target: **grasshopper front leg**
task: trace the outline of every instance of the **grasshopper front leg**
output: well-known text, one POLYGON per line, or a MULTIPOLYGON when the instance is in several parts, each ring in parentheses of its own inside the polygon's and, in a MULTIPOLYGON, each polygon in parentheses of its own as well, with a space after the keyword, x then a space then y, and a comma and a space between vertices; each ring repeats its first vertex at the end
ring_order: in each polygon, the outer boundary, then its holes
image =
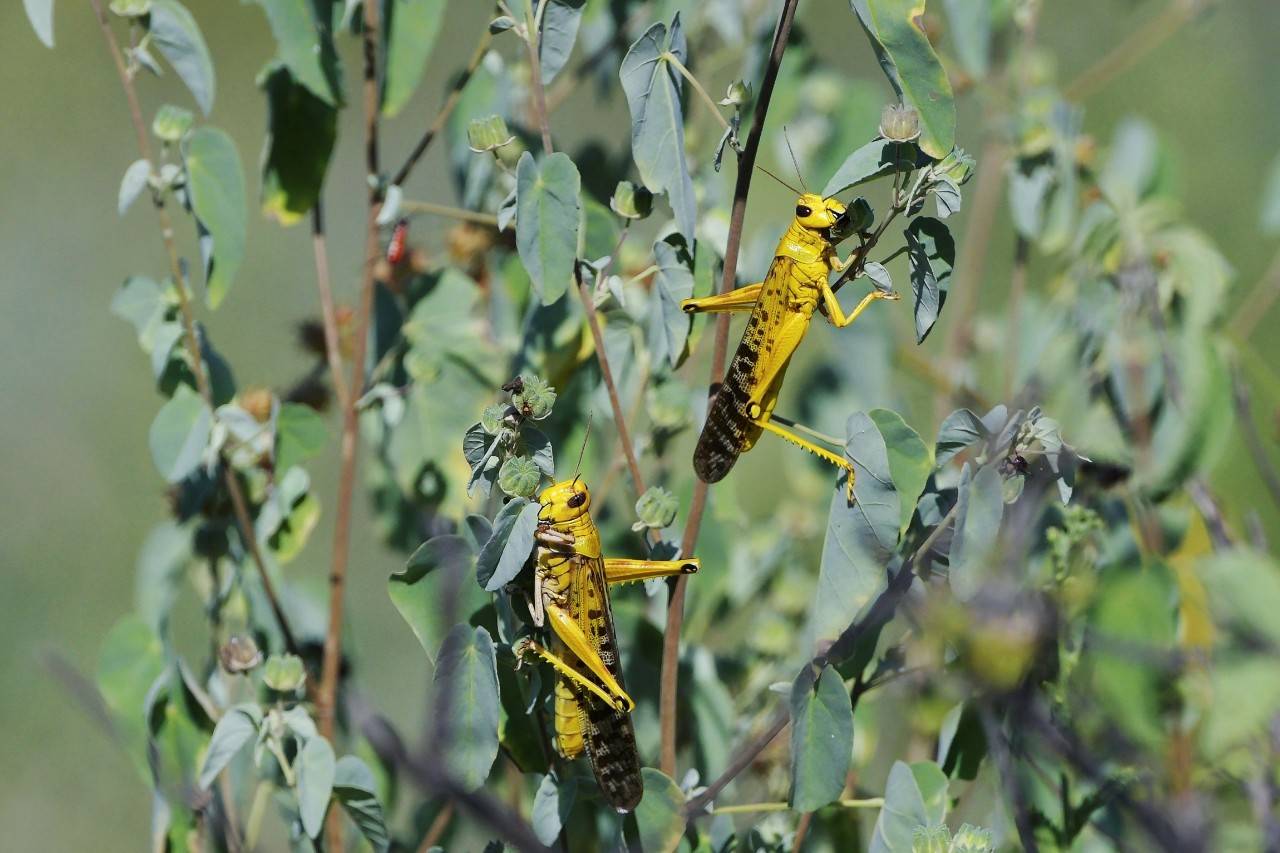
POLYGON ((882 300, 896 301, 902 297, 895 291, 884 291, 876 288, 866 295, 849 315, 844 314, 835 294, 828 284, 824 282, 822 286, 822 294, 823 304, 830 322, 837 328, 844 328, 851 324, 873 301, 882 300))
MULTIPOLYGON (((517 668, 528 654, 536 655, 551 665, 553 669, 568 680, 593 693, 612 709, 619 711, 624 711, 617 700, 592 680, 584 676, 562 659, 531 638, 526 637, 518 641, 512 650, 517 659, 517 668)), ((629 696, 626 701, 630 702, 629 696)))
POLYGON ((573 654, 598 680, 611 697, 609 704, 617 710, 629 713, 635 708, 634 702, 620 685, 598 653, 593 647, 576 620, 563 608, 556 604, 548 603, 545 608, 549 623, 558 637, 573 654))

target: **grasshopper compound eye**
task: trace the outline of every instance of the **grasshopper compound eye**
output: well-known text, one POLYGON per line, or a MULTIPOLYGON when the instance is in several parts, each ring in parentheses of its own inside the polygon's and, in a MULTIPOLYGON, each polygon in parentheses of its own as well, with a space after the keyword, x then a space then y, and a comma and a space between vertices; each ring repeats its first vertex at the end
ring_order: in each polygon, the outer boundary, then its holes
POLYGON ((812 211, 810 207, 803 205, 798 205, 795 210, 796 216, 802 218, 811 215, 812 211))
POLYGON ((568 506, 572 508, 577 508, 582 506, 585 502, 587 497, 585 492, 575 492, 567 501, 568 506))

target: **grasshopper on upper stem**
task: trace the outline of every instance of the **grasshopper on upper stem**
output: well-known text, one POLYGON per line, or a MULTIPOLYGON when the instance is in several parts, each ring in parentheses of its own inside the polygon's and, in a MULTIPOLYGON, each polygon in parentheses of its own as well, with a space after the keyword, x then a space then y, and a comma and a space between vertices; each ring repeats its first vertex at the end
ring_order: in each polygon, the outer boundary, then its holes
POLYGON ((539 495, 540 508, 534 557, 534 590, 529 609, 535 626, 550 625, 553 637, 551 650, 526 637, 514 647, 519 660, 532 653, 549 663, 558 673, 555 689, 555 729, 558 752, 571 759, 585 751, 605 798, 618 812, 629 812, 638 804, 643 792, 638 751, 629 714, 636 706, 623 685, 607 585, 693 573, 700 567, 697 559, 658 561, 602 558, 599 534, 590 514, 590 494, 578 477, 550 486, 539 495))
POLYGON ((715 396, 694 453, 693 464, 699 477, 709 483, 723 479, 742 452, 750 450, 765 429, 846 471, 846 493, 852 502, 855 474, 851 461, 773 422, 773 412, 789 361, 803 338, 815 310, 822 310, 837 329, 850 325, 873 301, 900 299, 898 292, 874 289, 847 316, 827 280, 831 272, 844 272, 858 258, 857 251, 844 261, 837 256, 833 231, 841 226, 847 210, 840 201, 805 192, 797 200, 793 222, 781 238, 764 281, 710 297, 684 300, 681 308, 688 313, 750 311, 751 316, 737 351, 715 396))

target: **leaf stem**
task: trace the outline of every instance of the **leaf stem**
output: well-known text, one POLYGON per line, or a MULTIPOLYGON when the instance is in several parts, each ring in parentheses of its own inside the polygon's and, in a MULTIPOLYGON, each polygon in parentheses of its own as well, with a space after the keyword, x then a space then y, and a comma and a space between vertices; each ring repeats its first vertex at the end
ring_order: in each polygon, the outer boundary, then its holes
POLYGON ((1125 38, 1109 52, 1083 72, 1064 88, 1064 96, 1069 100, 1082 100, 1099 91, 1115 77, 1132 67, 1171 37, 1197 14, 1203 6, 1207 5, 1206 0, 1173 0, 1159 13, 1146 19, 1144 24, 1125 38))
MULTIPOLYGON (((214 407, 214 400, 205 368, 199 336, 176 244, 172 222, 161 195, 152 194, 163 243, 178 296, 183 329, 183 338, 198 392, 211 411, 214 407)), ((238 533, 255 564, 266 596, 287 649, 296 654, 298 647, 262 557, 244 496, 231 465, 222 464, 224 483, 231 498, 238 533)), ((126 98, 140 153, 151 165, 151 172, 155 172, 155 165, 133 78, 128 72, 117 40, 99 0, 89 0, 113 60, 126 98)))
POLYGON ((666 61, 675 68, 687 80, 711 113, 716 119, 723 130, 730 131, 730 124, 719 111, 718 107, 697 79, 679 59, 676 55, 668 51, 663 53, 660 58, 666 61))
MULTIPOLYGON (((753 123, 738 159, 738 168, 719 293, 726 293, 735 287, 738 260, 748 195, 767 113, 799 0, 785 0, 780 13, 754 111, 753 123)), ((674 579, 668 604, 660 681, 661 769, 669 776, 675 776, 677 682, 680 635, 683 619, 687 575, 674 579)), ((697 479, 681 546, 681 554, 691 554, 696 544, 706 505, 708 484, 697 479)), ((712 357, 710 383, 718 383, 724 374, 729 332, 729 313, 720 313, 716 320, 712 357)))
POLYGON ((401 201, 400 210, 406 213, 421 213, 441 216, 488 226, 496 228, 499 222, 495 215, 424 201, 401 201))
MULTIPOLYGON (((763 802, 759 803, 741 804, 714 808, 710 810, 709 814, 735 814, 786 811, 791 810, 790 804, 786 802, 763 802)), ((836 805, 843 808, 881 808, 884 804, 884 798, 866 798, 864 799, 844 799, 835 801, 830 805, 836 805)))
POLYGON ((472 56, 463 72, 457 79, 433 120, 390 182, 398 186, 403 185, 410 173, 441 131, 459 102, 463 91, 473 76, 487 53, 492 36, 486 23, 472 56))

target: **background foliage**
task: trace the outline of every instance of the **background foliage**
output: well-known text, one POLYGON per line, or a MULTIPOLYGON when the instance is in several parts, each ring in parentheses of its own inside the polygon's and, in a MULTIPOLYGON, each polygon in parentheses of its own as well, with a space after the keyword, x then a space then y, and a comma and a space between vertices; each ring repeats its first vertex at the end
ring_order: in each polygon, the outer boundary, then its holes
MULTIPOLYGON (((998 34, 989 57, 973 37, 973 21, 930 6, 954 80, 991 73, 992 82, 961 88, 958 141, 981 152, 991 140, 1010 141, 1010 190, 990 190, 1000 211, 990 241, 974 258, 962 253, 954 298, 937 331, 919 351, 904 307, 860 322, 844 335, 815 330, 784 404, 830 432, 879 435, 896 454, 885 456, 898 493, 912 446, 925 452, 954 401, 975 407, 982 423, 959 415, 948 434, 992 439, 989 451, 970 451, 967 476, 957 463, 937 475, 936 525, 950 487, 969 496, 950 542, 949 594, 920 596, 912 603, 917 634, 890 634, 874 666, 907 673, 859 703, 852 748, 860 771, 848 793, 905 803, 876 818, 875 811, 827 809, 812 823, 813 843, 838 844, 858 821, 892 846, 916 825, 938 823, 947 791, 962 798, 952 812, 1013 838, 1010 816, 1045 814, 1042 844, 1062 842, 1092 816, 1098 822, 1084 833, 1149 838, 1153 818, 1123 806, 1127 797, 1172 814, 1178 796, 1196 796, 1189 824, 1257 844, 1259 729, 1277 699, 1256 688, 1275 679, 1254 650, 1265 647, 1274 566, 1244 553, 1207 557, 1214 525, 1205 526, 1183 489, 1199 484, 1220 503, 1235 543, 1276 536, 1276 512, 1256 478, 1256 451, 1233 438, 1229 366, 1239 364, 1251 386, 1264 441, 1274 404, 1266 318, 1245 313, 1221 336, 1273 249, 1263 204, 1276 117, 1250 101, 1256 18, 1274 11, 1225 3, 1089 98, 1083 115, 1054 105, 1057 86, 1109 43, 1158 19, 1157 5, 1043 10, 1033 36, 1047 53, 1020 54, 1020 34, 1004 5, 992 4, 998 34), (1020 465, 1000 436, 1007 414, 987 414, 987 403, 1029 387, 1021 406, 1040 403, 1064 424, 1065 438, 1099 465, 1103 481, 1077 499, 1077 509, 1007 521, 1003 548, 1031 548, 1002 585, 976 576, 999 564, 983 547, 1020 465), (994 717, 1035 722, 1046 708, 1073 725, 1105 767, 1042 754, 1045 744, 1012 742, 1037 770, 1018 791, 997 784, 974 746, 994 717), (1178 86, 1180 45, 1215 46, 1221 61, 1178 86), (1197 151, 1218 151, 1225 137, 1238 149, 1228 163, 1211 169, 1197 151), (1212 700, 1248 711, 1225 718, 1202 714, 1212 700), (1002 305, 1004 282, 1025 280, 1014 305, 1002 305), (1105 640, 1075 661, 1086 628, 1105 640), (1029 256, 1027 269, 1008 273, 1003 258, 1029 256), (1118 487, 1105 480, 1117 467, 1134 475, 1118 487), (1133 779, 1126 767, 1158 766, 1157 773, 1133 779), (999 68, 1018 56, 1018 72, 1003 80, 999 68), (1057 672, 1040 669, 1054 645, 1057 672), (1053 761, 1072 765, 1056 782, 1053 761)), ((145 823, 146 788, 117 784, 137 767, 181 803, 181 780, 195 772, 207 727, 227 697, 201 702, 200 677, 175 669, 162 699, 152 695, 150 724, 168 714, 162 753, 169 764, 149 770, 141 746, 146 730, 133 712, 113 715, 114 736, 128 747, 118 756, 93 739, 77 702, 56 681, 83 686, 70 672, 97 671, 108 708, 124 707, 157 682, 165 655, 155 631, 198 662, 207 651, 201 600, 209 594, 196 572, 194 588, 143 576, 137 591, 136 616, 117 623, 130 604, 134 555, 141 570, 167 574, 187 546, 170 526, 145 533, 168 507, 159 497, 142 506, 121 496, 160 495, 152 463, 172 482, 202 463, 200 448, 221 427, 257 457, 260 431, 228 409, 214 427, 184 383, 180 363, 152 360, 159 386, 172 399, 158 410, 124 327, 104 322, 114 283, 138 274, 116 295, 111 308, 132 323, 144 348, 167 355, 177 336, 145 193, 122 223, 109 216, 121 174, 137 156, 92 17, 58 6, 58 53, 21 57, 56 86, 59 132, 53 139, 51 104, 8 95, 43 140, 28 160, 49 168, 10 167, 14 198, 31 198, 7 257, 30 266, 8 277, 42 285, 11 289, 12 533, 5 536, 15 652, 7 675, 31 693, 6 729, 30 760, 32 781, 5 798, 44 841, 101 842, 120 817, 89 824, 96 803, 137 817, 123 835, 131 845, 145 823), (41 773, 84 786, 85 826, 46 814, 41 773), (119 170, 68 169, 118 151, 119 170), (62 291, 82 282, 101 299, 68 300, 62 291)), ((193 10, 217 60, 218 85, 190 85, 189 93, 170 74, 146 83, 148 109, 168 101, 199 111, 214 104, 214 123, 232 136, 201 122, 190 136, 174 130, 171 162, 187 163, 187 188, 196 215, 214 241, 208 301, 219 313, 199 309, 245 387, 272 386, 283 391, 322 366, 296 350, 290 325, 317 312, 306 227, 282 229, 252 216, 242 233, 232 213, 257 199, 256 155, 265 118, 275 145, 324 150, 340 127, 327 193, 331 254, 341 301, 352 302, 360 273, 363 193, 356 109, 331 111, 343 99, 354 103, 359 64, 354 38, 337 39, 335 55, 290 43, 287 4, 267 4, 278 46, 255 8, 193 10), (271 116, 304 109, 321 132, 291 141, 271 116), (224 176, 236 160, 249 176, 243 197, 224 176)), ((827 618, 809 599, 845 567, 824 543, 826 472, 762 444, 714 498, 698 551, 709 568, 691 584, 681 763, 706 783, 725 763, 734 747, 788 697, 766 694, 796 663, 790 634, 806 623, 819 637, 827 618), (789 500, 772 506, 748 486, 784 462, 789 500)), ((374 512, 356 516, 350 644, 362 693, 404 733, 420 730, 429 667, 388 605, 384 579, 402 560, 385 559, 366 531, 406 553, 431 532, 389 497, 443 495, 446 515, 459 513, 462 434, 508 375, 458 372, 470 336, 458 334, 478 275, 472 233, 420 218, 412 227, 431 267, 450 254, 460 269, 445 273, 407 318, 392 391, 407 377, 467 404, 435 411, 415 391, 379 397, 381 420, 365 425, 374 512), (388 404, 402 396, 401 419, 387 422, 388 404), (440 460, 424 479, 422 459, 440 460)), ((843 3, 803 5, 772 113, 763 160, 786 174, 783 122, 794 138, 805 176, 814 184, 874 133, 880 106, 890 96, 854 19, 843 3)), ((291 456, 316 474, 284 476, 257 512, 257 529, 278 560, 293 558, 287 569, 289 609, 301 636, 319 637, 322 624, 335 425, 325 430, 298 403, 265 406, 274 415, 277 471, 291 456)), ((559 145, 575 154, 585 188, 601 206, 628 168, 625 127, 630 123, 614 74, 620 55, 602 68, 603 91, 584 82, 552 120, 559 145), (610 121, 578 103, 602 91, 610 121)), ((382 110, 418 119, 388 124, 387 151, 411 146, 453 71, 467 60, 452 44, 469 45, 486 21, 475 10, 452 9, 417 96, 388 85, 382 110)), ((693 69, 715 94, 737 75, 752 79, 759 59, 735 46, 746 33, 769 34, 775 13, 760 8, 737 30, 738 15, 685 10, 693 69), (698 56, 698 43, 727 44, 721 55, 698 56)), ((664 483, 688 506, 687 430, 696 395, 655 383, 640 444, 661 455, 643 461, 653 480, 664 483)), ((317 828, 316 799, 307 793, 334 781, 352 814, 370 815, 368 793, 380 784, 300 722, 291 730, 299 748, 300 824, 317 828)), ((824 803, 826 768, 806 764, 803 726, 718 803, 786 798, 801 811, 824 803), (788 786, 788 755, 804 785, 788 786)), ((642 706, 637 716, 643 751, 656 756, 656 698, 640 685, 655 682, 662 593, 649 601, 636 589, 619 596, 624 650, 642 706)), ((586 334, 574 335, 529 350, 530 365, 552 379, 563 397, 549 426, 558 447, 577 447, 573 414, 590 405, 600 419, 609 406, 594 387, 588 359, 577 384, 567 381, 586 334)), ((502 193, 470 194, 488 160, 466 152, 464 128, 455 125, 418 169, 422 196, 448 203, 447 174, 468 176, 454 202, 496 212, 502 193)), ((718 129, 693 102, 686 109, 689 163, 700 177, 699 225, 715 233, 732 180, 707 168, 718 129)), ((743 281, 762 271, 792 199, 763 181, 754 186, 749 237, 741 265, 743 281)), ((265 212, 282 223, 300 219, 313 199, 290 191, 298 156, 266 157, 261 196, 265 212)), ((833 670, 790 692, 795 716, 839 727, 833 670)), ((658 372, 679 360, 678 324, 640 312, 637 328, 658 372)), ((624 549, 636 548, 626 476, 616 474, 608 529, 624 549)), ((694 257, 691 283, 661 272, 648 298, 659 308, 684 288, 706 293, 710 260, 694 257)), ((185 17, 167 3, 152 11, 157 53, 182 45, 185 17)), ((448 625, 433 626, 427 654, 452 660, 492 641, 478 632, 448 635, 457 653, 439 649, 448 625)), ((477 80, 457 115, 492 111, 504 87, 477 80)), ((396 824, 411 844, 429 814, 414 816, 418 793, 403 792, 396 824)), ((605 480, 612 435, 601 426, 586 470, 593 484, 605 480)), ((629 44, 651 20, 670 22, 677 3, 644 9, 624 41, 629 44)), ((774 814, 759 824, 764 841, 795 831, 795 815, 774 814)), ((500 249, 487 260, 487 275, 519 277, 500 249)), ((210 370, 218 403, 231 399, 230 371, 210 370)), ((390 80, 412 80, 424 65, 410 56, 390 80)), ((267 686, 287 694, 292 674, 264 672, 267 686)), ((482 830, 462 824, 455 844, 481 844, 482 830)), ((693 325, 694 354, 709 344, 709 325, 693 325)), ((179 64, 177 76, 201 81, 201 63, 179 64)), ((706 362, 691 365, 687 385, 700 388, 706 362)), ((971 229, 974 183, 959 219, 971 229)), ((681 798, 671 782, 652 777, 653 789, 681 798)), ((659 814, 641 821, 641 832, 665 825, 659 814)), ((520 53, 498 40, 513 69, 520 53)), ((258 722, 246 709, 222 718, 258 722)), ((536 152, 536 127, 520 141, 536 152)), ((890 269, 905 290, 902 260, 890 269)), ((911 522, 899 499, 898 529, 911 522)), ((239 409, 251 416, 256 409, 242 394, 239 409)))

